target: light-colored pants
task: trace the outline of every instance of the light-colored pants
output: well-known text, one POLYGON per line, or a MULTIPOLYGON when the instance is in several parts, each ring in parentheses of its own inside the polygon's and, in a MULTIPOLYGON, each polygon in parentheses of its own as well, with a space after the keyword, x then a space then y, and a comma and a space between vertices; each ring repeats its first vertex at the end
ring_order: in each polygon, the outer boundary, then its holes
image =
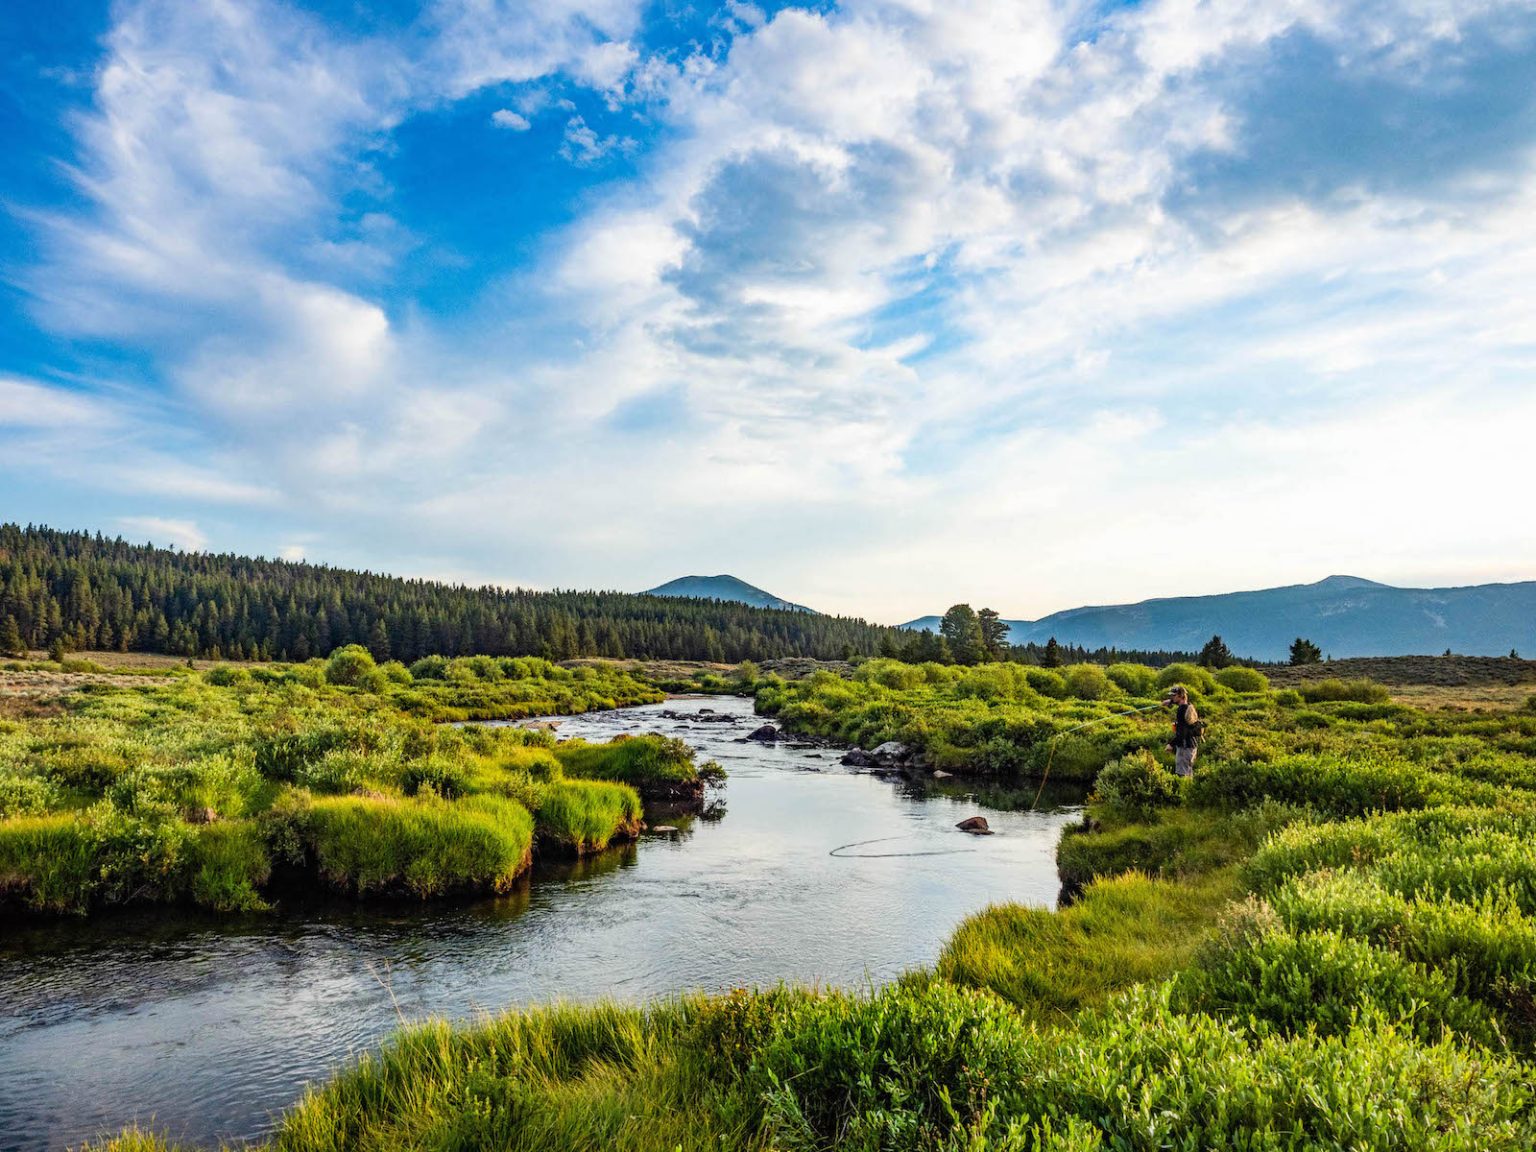
POLYGON ((1185 777, 1192 777, 1193 769, 1197 754, 1197 747, 1175 747, 1175 771, 1178 776, 1185 777))

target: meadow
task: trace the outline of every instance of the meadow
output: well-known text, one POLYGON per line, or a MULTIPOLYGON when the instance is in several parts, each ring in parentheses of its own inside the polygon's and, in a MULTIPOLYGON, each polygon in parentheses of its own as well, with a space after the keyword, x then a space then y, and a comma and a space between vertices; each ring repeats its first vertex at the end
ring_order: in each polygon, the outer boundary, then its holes
MULTIPOLYGON (((1060 846, 1061 869, 1078 896, 1059 911, 997 905, 964 922, 932 967, 876 991, 770 989, 641 1005, 550 1006, 462 1027, 420 1024, 308 1095, 285 1117, 270 1143, 285 1152, 339 1148, 896 1149, 1523 1149, 1536 1145, 1536 702, 1509 709, 1405 706, 1370 681, 1319 680, 1275 692, 1254 672, 1216 677, 1203 670, 950 668, 869 661, 847 676, 760 685, 759 704, 789 726, 864 743, 901 738, 927 763, 976 772, 1006 763, 1022 781, 1052 762, 1097 782, 1083 822, 1060 846), (1212 727, 1192 782, 1169 774, 1164 716, 1123 717, 1061 737, 1073 725, 1147 703, 1172 679, 1189 684, 1212 727)), ((118 1149, 164 1147, 153 1135, 125 1133, 118 1149)))
POLYGON ((30 687, 0 700, 0 915, 82 913, 134 903, 188 903, 225 913, 261 911, 285 891, 321 888, 354 897, 430 898, 459 892, 503 892, 528 870, 534 850, 566 855, 590 853, 639 834, 643 793, 671 794, 700 780, 686 745, 639 735, 607 745, 556 744, 552 734, 511 727, 458 726, 441 721, 575 712, 660 700, 663 694, 620 671, 557 666, 535 658, 427 658, 413 666, 377 665, 363 648, 350 647, 306 664, 152 669, 152 676, 108 675, 93 666, 13 665, 10 675, 30 687))

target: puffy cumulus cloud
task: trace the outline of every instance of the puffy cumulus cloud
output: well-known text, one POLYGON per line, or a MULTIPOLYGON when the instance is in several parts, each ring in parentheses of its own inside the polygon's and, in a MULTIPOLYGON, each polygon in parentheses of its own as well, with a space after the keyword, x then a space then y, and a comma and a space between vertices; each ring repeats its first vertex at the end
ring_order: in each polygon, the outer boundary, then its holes
MULTIPOLYGON (((1518 488, 1516 430, 1530 427, 1536 195, 1536 16, 1524 2, 1155 0, 1127 7, 1075 1, 857 0, 813 10, 732 5, 717 45, 656 47, 655 7, 622 0, 529 4, 444 0, 397 40, 349 40, 314 19, 262 0, 198 8, 151 0, 122 8, 99 78, 96 109, 78 124, 80 183, 93 212, 49 220, 50 249, 36 289, 48 324, 153 347, 175 389, 165 426, 196 439, 191 462, 165 472, 184 491, 217 477, 207 499, 280 504, 286 541, 324 539, 339 559, 548 583, 641 587, 683 570, 734 570, 805 603, 899 620, 968 596, 1021 616, 1082 602, 1311 578, 1348 567, 1378 578, 1467 579, 1536 566, 1536 540, 1512 539, 1478 489, 1518 488), (360 188, 387 206, 376 157, 412 112, 485 98, 493 124, 516 129, 560 106, 555 84, 586 92, 553 148, 592 170, 627 149, 625 175, 580 198, 574 220, 539 238, 533 261, 449 321, 395 302, 407 243, 380 208, 367 228, 349 224, 344 207, 360 188), (1218 547, 1186 547, 1192 525, 1218 547), (314 252, 359 257, 324 267, 314 252)), ((68 397, 53 397, 32 425, 69 423, 68 397)), ((0 419, 23 403, 0 389, 0 419)))
POLYGON ((530 130, 532 124, 529 118, 511 109, 503 108, 492 113, 491 120, 496 127, 518 132, 530 130))

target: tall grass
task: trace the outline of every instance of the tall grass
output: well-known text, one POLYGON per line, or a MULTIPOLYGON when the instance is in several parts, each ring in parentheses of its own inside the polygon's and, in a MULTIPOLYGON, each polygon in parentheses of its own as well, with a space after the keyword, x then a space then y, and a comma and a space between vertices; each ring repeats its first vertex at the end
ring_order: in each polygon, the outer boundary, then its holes
POLYGON ((346 796, 315 798, 297 812, 298 832, 322 879, 337 890, 355 894, 409 895, 424 898, 457 891, 506 891, 529 864, 533 837, 533 818, 520 803, 491 796, 473 796, 454 803, 434 796, 410 798, 346 796))
POLYGON ((1076 902, 1058 911, 1010 904, 994 906, 963 921, 938 958, 937 973, 948 981, 992 991, 1032 1015, 1057 1018, 1105 1000, 1106 996, 1140 982, 1162 980, 1190 960, 1204 930, 1216 924, 1224 902, 1242 891, 1231 868, 1176 883, 1131 873, 1091 882, 1076 902))
POLYGON ((628 785, 600 781, 562 780, 543 786, 534 815, 540 843, 550 845, 557 850, 580 855, 604 849, 617 839, 631 839, 639 833, 642 813, 640 796, 628 785))

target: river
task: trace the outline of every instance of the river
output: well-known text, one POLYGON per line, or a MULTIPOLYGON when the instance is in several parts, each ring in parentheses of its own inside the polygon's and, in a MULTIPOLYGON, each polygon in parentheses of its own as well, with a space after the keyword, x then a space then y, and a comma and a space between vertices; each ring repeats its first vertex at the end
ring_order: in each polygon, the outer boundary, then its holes
POLYGON ((153 908, 81 921, 0 925, 0 1150, 61 1149, 135 1122, 200 1145, 260 1138, 304 1089, 408 1021, 433 1016, 463 1019, 530 1002, 608 998, 636 1001, 689 989, 719 990, 787 982, 865 987, 934 961, 949 932, 968 914, 1004 899, 1053 907, 1059 889, 1053 853, 1071 806, 1032 813, 994 808, 956 785, 896 782, 840 767, 836 751, 739 742, 758 722, 747 699, 689 699, 563 719, 559 735, 606 739, 621 732, 654 731, 681 737, 729 770, 721 811, 582 863, 540 865, 529 883, 507 897, 420 905, 321 902, 235 919, 153 908), (974 838, 954 829, 957 820, 984 814, 998 834, 974 838), (729 721, 700 722, 705 708, 729 721))

